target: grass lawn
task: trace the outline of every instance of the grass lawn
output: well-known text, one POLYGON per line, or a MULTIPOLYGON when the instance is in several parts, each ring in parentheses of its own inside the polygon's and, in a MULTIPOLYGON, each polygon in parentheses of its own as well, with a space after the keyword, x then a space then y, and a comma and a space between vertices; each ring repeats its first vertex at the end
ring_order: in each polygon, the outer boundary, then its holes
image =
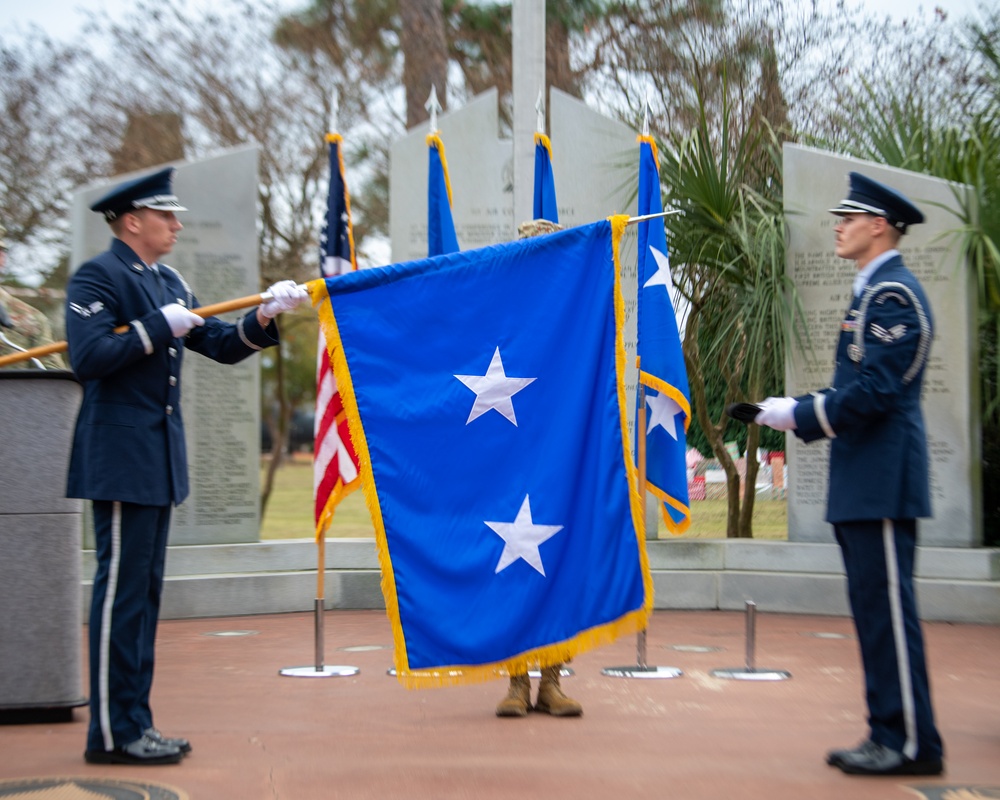
MULTIPOLYGON (((277 471, 273 491, 261 525, 261 539, 314 538, 314 528, 312 459, 309 453, 298 453, 277 471)), ((661 518, 658 534, 660 538, 724 538, 727 508, 725 500, 693 501, 691 526, 684 535, 675 537, 666 530, 661 518)), ((348 537, 370 537, 375 535, 361 491, 357 490, 346 497, 339 505, 327 534, 327 538, 348 537)), ((760 539, 787 539, 786 501, 757 499, 754 509, 754 537, 760 539)), ((262 481, 266 468, 266 462, 262 461, 261 471, 262 481)))

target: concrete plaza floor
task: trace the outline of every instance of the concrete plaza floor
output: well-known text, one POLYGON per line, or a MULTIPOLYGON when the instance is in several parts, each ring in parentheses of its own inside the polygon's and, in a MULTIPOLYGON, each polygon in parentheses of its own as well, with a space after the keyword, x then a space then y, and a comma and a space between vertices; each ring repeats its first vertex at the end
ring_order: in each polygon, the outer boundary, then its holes
POLYGON ((823 763, 826 749, 856 744, 866 732, 859 660, 849 618, 757 613, 756 668, 788 670, 792 678, 776 682, 727 680, 711 676, 712 669, 745 665, 745 615, 737 612, 655 612, 647 636, 647 663, 683 669, 682 677, 664 680, 604 676, 602 668, 636 664, 635 636, 576 658, 563 687, 585 707, 583 717, 562 720, 535 713, 523 719, 498 719, 492 710, 505 691, 505 682, 413 691, 389 677, 391 632, 383 611, 332 611, 325 613, 325 664, 359 666, 355 677, 282 677, 281 668, 314 665, 314 618, 312 613, 162 621, 153 701, 158 727, 166 734, 190 737, 194 751, 179 765, 148 767, 87 765, 82 757, 88 711, 77 708, 70 722, 0 725, 0 797, 85 798, 133 795, 86 793, 86 778, 141 782, 173 790, 145 795, 203 800, 324 800, 328 798, 410 798, 417 800, 537 798, 670 798, 674 800, 891 800, 923 796, 940 800, 1000 799, 1000 627, 941 623, 924 624, 935 704, 946 748, 946 774, 938 778, 867 778, 847 776, 823 763), (66 790, 18 791, 11 781, 64 777, 66 790))

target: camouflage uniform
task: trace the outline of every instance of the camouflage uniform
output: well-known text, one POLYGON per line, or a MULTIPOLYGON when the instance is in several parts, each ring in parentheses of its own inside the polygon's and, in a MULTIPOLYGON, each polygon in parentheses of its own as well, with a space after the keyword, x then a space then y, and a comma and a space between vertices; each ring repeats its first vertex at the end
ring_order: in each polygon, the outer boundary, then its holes
MULTIPOLYGON (((0 287, 0 320, 11 323, 12 327, 1 327, 0 331, 7 340, 24 349, 29 349, 52 343, 53 339, 50 323, 44 314, 0 287)), ((39 359, 47 369, 66 369, 65 365, 61 356, 57 354, 51 354, 39 359)), ((32 361, 26 360, 7 366, 16 369, 30 369, 36 367, 32 361)), ((16 352, 0 339, 0 355, 8 355, 16 352)))

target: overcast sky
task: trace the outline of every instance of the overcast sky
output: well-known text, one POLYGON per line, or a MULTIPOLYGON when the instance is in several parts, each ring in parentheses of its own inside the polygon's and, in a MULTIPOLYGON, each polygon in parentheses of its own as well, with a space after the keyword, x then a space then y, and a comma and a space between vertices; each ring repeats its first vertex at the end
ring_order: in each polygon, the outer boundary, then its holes
MULTIPOLYGON (((135 6, 134 0, 0 0, 0 36, 5 38, 18 32, 23 33, 30 23, 39 26, 51 37, 68 41, 81 29, 91 14, 104 11, 113 17, 125 15, 135 6)), ((210 0, 163 0, 174 5, 182 5, 197 10, 207 9, 217 4, 210 0)), ((307 4, 309 0, 273 0, 274 4, 283 9, 294 10, 307 4)))
MULTIPOLYGON (((133 0, 0 0, 0 37, 7 38, 26 28, 31 23, 37 24, 54 38, 69 40, 84 25, 87 11, 95 12, 103 10, 114 16, 125 13, 134 5, 133 0)), ((913 15, 916 6, 921 6, 925 15, 932 13, 935 6, 939 6, 951 14, 963 14, 972 12, 984 2, 990 7, 996 6, 1000 0, 846 0, 849 6, 862 6, 875 12, 889 14, 900 21, 905 15, 913 15)), ((213 0, 165 0, 172 3, 183 2, 193 8, 208 8, 213 0)), ((277 0, 279 7, 290 9, 300 7, 304 0, 277 0)), ((822 0, 832 5, 836 0, 822 0)))

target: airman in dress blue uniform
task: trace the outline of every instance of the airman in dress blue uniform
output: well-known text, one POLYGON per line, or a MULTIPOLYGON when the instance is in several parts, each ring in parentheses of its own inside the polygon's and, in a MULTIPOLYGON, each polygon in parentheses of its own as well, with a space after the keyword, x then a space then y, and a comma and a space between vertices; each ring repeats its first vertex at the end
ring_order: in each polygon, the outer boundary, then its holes
POLYGON ((861 174, 851 172, 849 197, 830 211, 839 218, 835 226, 836 254, 857 262, 853 301, 842 323, 832 386, 797 398, 783 397, 765 399, 755 421, 778 430, 791 430, 804 441, 830 440, 827 521, 831 522, 844 559, 849 598, 863 661, 870 729, 868 738, 855 748, 835 750, 827 754, 827 763, 849 774, 875 775, 904 774, 934 775, 943 772, 943 747, 935 722, 913 580, 917 519, 931 516, 927 438, 921 406, 921 390, 933 333, 932 312, 920 283, 905 266, 896 246, 909 225, 924 222, 924 215, 902 194, 861 174))
POLYGON ((189 491, 181 402, 181 365, 185 348, 230 365, 279 342, 273 317, 304 302, 308 295, 291 280, 270 287, 272 298, 234 324, 193 313, 200 305, 179 273, 158 260, 171 251, 182 226, 175 213, 184 211, 171 187, 172 167, 118 186, 90 207, 107 219, 114 236, 110 249, 80 266, 67 288, 66 325, 70 363, 84 390, 76 424, 68 476, 67 496, 92 500, 97 562, 89 624, 90 712, 85 758, 90 763, 164 764, 178 762, 192 748, 186 739, 166 738, 154 727, 149 701, 154 665, 154 651, 171 506, 183 502, 189 491), (113 330, 127 324, 124 334, 113 330))

